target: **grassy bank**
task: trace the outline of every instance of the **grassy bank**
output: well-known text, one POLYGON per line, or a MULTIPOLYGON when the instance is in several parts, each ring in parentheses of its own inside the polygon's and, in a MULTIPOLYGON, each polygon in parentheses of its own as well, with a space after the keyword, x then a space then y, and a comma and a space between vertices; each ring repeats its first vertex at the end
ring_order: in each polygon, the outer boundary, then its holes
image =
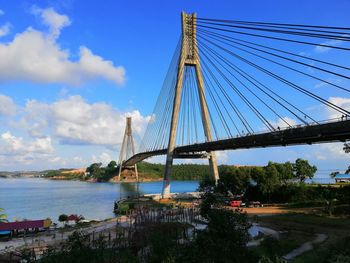
POLYGON ((286 231, 292 235, 291 239, 288 243, 284 238, 277 244, 269 245, 275 247, 277 252, 282 251, 284 252, 291 248, 291 243, 298 245, 312 239, 313 236, 317 233, 327 234, 328 238, 325 242, 317 246, 312 250, 303 254, 300 256, 295 258, 292 262, 299 263, 313 262, 317 263, 336 262, 338 261, 331 261, 331 257, 336 257, 336 254, 342 253, 342 250, 346 251, 346 246, 349 246, 350 236, 350 218, 340 218, 301 214, 288 214, 286 215, 278 215, 262 217, 259 218, 259 223, 264 226, 273 228, 282 231, 286 231), (293 233, 299 233, 299 237, 294 235, 293 233))

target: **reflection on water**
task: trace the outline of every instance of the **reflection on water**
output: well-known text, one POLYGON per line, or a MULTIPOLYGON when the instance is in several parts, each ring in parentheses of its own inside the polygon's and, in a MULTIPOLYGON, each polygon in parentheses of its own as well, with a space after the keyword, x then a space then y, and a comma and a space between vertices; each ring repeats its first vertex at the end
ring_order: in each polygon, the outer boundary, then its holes
MULTIPOLYGON (((56 221, 60 214, 81 214, 88 219, 101 219, 113 217, 113 203, 117 199, 137 194, 137 184, 127 183, 118 184, 108 183, 90 183, 75 181, 55 181, 43 179, 4 179, 0 178, 0 207, 4 208, 9 220, 18 219, 41 219, 49 217, 56 221)), ((198 181, 174 181, 172 184, 172 192, 191 192, 196 190, 198 186, 198 181)), ((139 191, 145 194, 160 193, 162 186, 162 182, 144 182, 139 184, 139 191)))

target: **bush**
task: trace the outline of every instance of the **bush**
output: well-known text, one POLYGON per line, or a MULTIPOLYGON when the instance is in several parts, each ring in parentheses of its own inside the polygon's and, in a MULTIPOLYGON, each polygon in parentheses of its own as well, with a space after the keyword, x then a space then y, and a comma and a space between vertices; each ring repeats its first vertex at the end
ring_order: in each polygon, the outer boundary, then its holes
POLYGON ((66 222, 68 219, 68 215, 64 214, 61 214, 58 219, 60 223, 61 222, 66 222))

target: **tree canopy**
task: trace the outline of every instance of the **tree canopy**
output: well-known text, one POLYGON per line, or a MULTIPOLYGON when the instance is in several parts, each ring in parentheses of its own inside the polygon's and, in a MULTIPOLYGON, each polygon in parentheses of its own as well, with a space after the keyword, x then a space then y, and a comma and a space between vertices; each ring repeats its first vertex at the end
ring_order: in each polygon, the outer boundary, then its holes
POLYGON ((317 170, 317 167, 313 165, 313 166, 309 164, 310 163, 306 160, 305 160, 298 158, 293 166, 294 167, 295 177, 301 181, 302 182, 304 182, 307 178, 312 179, 317 170))
POLYGON ((1 213, 5 210, 2 208, 0 208, 0 222, 5 221, 7 219, 7 215, 5 213, 1 213))

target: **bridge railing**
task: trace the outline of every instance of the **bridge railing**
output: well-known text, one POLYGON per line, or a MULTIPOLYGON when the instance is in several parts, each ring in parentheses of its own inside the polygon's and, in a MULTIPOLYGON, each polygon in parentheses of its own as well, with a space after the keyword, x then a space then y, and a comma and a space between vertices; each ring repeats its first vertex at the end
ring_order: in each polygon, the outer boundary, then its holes
MULTIPOLYGON (((251 133, 244 133, 246 134, 240 136, 238 135, 234 137, 230 137, 226 136, 220 138, 219 140, 223 140, 228 139, 245 137, 249 136, 262 134, 267 133, 281 132, 282 131, 289 130, 297 128, 315 126, 322 124, 340 122, 350 120, 350 116, 343 115, 343 116, 335 118, 327 119, 319 121, 312 122, 305 124, 299 124, 293 125, 289 127, 277 127, 275 131, 266 130, 262 130, 251 133)), ((197 143, 187 144, 180 144, 177 146, 188 146, 203 143, 205 142, 195 142, 197 143)))

